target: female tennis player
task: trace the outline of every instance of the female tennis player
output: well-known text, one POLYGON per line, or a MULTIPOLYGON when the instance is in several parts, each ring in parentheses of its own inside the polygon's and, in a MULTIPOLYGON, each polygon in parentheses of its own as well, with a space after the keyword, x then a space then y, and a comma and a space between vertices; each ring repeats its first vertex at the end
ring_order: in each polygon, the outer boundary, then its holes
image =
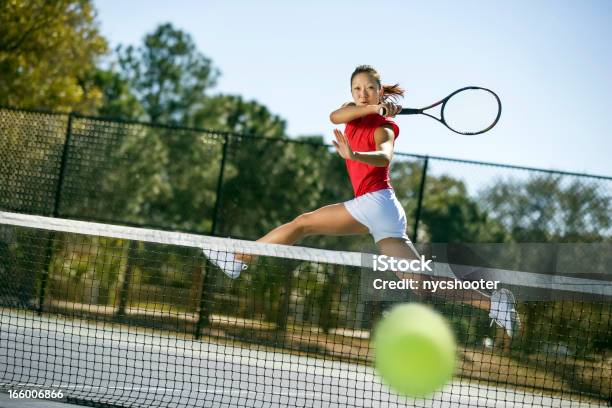
MULTIPOLYGON (((406 234, 407 221, 405 213, 395 194, 390 182, 389 168, 393 155, 394 142, 400 134, 398 125, 392 119, 402 108, 394 102, 405 92, 397 85, 382 85, 379 74, 372 66, 363 65, 356 68, 350 79, 353 102, 346 103, 330 114, 330 120, 335 124, 346 124, 344 132, 334 129, 335 140, 334 144, 338 153, 345 161, 354 192, 355 198, 344 203, 332 204, 298 216, 292 221, 276 228, 258 240, 258 242, 291 245, 308 235, 349 235, 370 233, 382 254, 398 258, 417 259, 419 255, 406 234), (386 116, 380 115, 381 107, 386 116)), ((510 337, 516 331, 519 321, 514 305, 514 296, 508 291, 503 289, 493 293, 490 298, 476 290, 469 303, 488 311, 492 321, 503 327, 510 337)), ((237 278, 251 259, 248 255, 228 254, 224 260, 219 259, 217 251, 205 250, 205 255, 215 263, 231 278, 237 278)))

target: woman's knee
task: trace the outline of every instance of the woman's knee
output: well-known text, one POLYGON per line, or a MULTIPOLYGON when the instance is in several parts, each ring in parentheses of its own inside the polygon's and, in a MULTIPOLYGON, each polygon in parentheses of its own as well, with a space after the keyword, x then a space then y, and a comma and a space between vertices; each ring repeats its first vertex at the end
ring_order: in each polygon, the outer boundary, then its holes
POLYGON ((312 215, 312 211, 307 213, 304 213, 296 217, 292 222, 297 233, 303 236, 311 235, 311 234, 315 233, 314 222, 312 215))
POLYGON ((391 237, 389 238, 384 238, 378 241, 377 244, 380 252, 385 255, 408 259, 417 259, 420 257, 418 252, 410 240, 403 238, 399 238, 391 237))

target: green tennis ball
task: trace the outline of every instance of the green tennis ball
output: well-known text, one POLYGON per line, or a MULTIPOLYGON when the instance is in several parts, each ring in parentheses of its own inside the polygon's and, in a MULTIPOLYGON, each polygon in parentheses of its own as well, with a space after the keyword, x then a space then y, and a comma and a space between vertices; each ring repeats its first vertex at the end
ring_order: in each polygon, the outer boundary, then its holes
POLYGON ((373 341, 375 353, 375 363, 376 369, 385 383, 398 393, 411 397, 426 397, 438 390, 452 378, 455 365, 456 347, 453 333, 445 318, 429 307, 420 304, 412 303, 395 306, 378 324, 375 330, 373 341))

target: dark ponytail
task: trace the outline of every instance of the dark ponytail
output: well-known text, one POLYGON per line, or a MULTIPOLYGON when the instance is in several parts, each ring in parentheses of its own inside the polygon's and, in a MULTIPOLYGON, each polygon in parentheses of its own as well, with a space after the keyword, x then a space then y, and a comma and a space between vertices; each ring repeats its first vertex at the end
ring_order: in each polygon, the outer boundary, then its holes
POLYGON ((393 85, 383 85, 383 102, 397 102, 400 97, 403 97, 404 93, 404 89, 402 88, 397 83, 393 85))

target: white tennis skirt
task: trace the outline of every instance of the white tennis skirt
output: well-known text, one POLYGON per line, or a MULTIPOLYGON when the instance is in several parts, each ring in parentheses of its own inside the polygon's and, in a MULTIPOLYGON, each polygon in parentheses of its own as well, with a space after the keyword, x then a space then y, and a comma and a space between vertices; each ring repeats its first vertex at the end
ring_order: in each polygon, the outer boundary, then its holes
POLYGON ((356 220, 367 227, 376 242, 386 238, 403 238, 409 240, 406 231, 407 222, 405 212, 392 189, 383 189, 377 191, 365 194, 348 201, 344 202, 345 207, 356 220))

